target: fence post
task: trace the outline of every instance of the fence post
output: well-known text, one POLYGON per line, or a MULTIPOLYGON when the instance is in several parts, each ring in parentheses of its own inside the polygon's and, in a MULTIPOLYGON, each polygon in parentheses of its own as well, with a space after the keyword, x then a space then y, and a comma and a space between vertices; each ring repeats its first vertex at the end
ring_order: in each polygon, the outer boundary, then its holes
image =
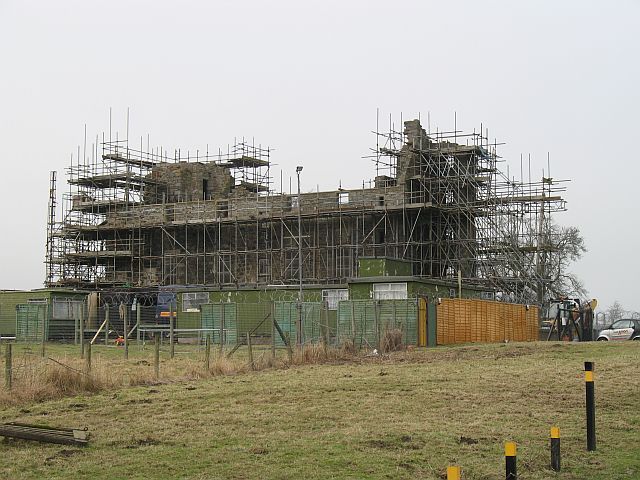
POLYGON ((12 387, 12 344, 8 342, 5 348, 5 388, 10 391, 12 387))
POLYGON ((291 345, 291 341, 290 337, 289 332, 285 332, 286 341, 287 347, 287 351, 289 363, 292 364, 293 358, 293 351, 291 345))
POLYGON ((87 342, 86 346, 85 355, 85 373, 88 373, 87 374, 91 372, 91 360, 92 362, 91 355, 91 342, 87 342))
POLYGON ((155 335, 154 361, 154 372, 156 380, 159 378, 160 351, 160 332, 155 331, 154 337, 155 335))
POLYGON ((587 445, 587 451, 596 451, 596 439, 595 416, 595 401, 594 368, 594 362, 584 362, 585 375, 586 401, 587 445))
POLYGON ((505 442, 505 460, 506 480, 517 480, 516 454, 516 442, 505 442))
POLYGON ((550 436, 551 465, 551 469, 557 472, 561 471, 561 464, 560 435, 560 431, 559 427, 555 426, 551 427, 550 436))
POLYGON ((170 358, 173 359, 175 354, 174 341, 174 321, 175 319, 173 315, 170 316, 169 332, 170 350, 170 358))
POLYGON ((84 319, 85 311, 86 307, 84 302, 82 305, 81 313, 79 321, 79 331, 80 353, 80 357, 84 359, 84 349, 85 345, 84 340, 84 319))
POLYGON ((248 361, 249 367, 252 371, 253 370, 255 369, 253 357, 252 345, 251 340, 251 336, 249 332, 248 331, 246 335, 248 350, 248 361))
POLYGON ((275 314, 275 310, 273 302, 271 305, 271 314, 272 318, 271 327, 271 351, 273 359, 277 358, 276 357, 276 334, 275 321, 276 323, 275 314))
POLYGON ((141 313, 142 307, 140 303, 140 301, 137 302, 136 311, 136 344, 140 344, 140 333, 141 313))
POLYGON ((42 323, 42 328, 41 333, 42 337, 41 342, 41 357, 45 358, 45 347, 47 331, 46 327, 46 323, 48 315, 48 304, 45 308, 45 314, 42 323))
POLYGON ((109 303, 105 304, 105 326, 104 343, 106 347, 108 345, 109 335, 109 303))
POLYGON ((351 301, 351 328, 353 347, 355 350, 356 340, 356 332, 355 311, 355 306, 353 301, 351 301))
POLYGON ((211 339, 209 334, 206 335, 205 344, 205 368, 208 372, 210 369, 210 357, 211 343, 211 339))
POLYGON ((127 360, 129 356, 128 346, 129 326, 129 319, 130 313, 129 306, 125 304, 124 309, 123 327, 124 333, 124 359, 127 360))
POLYGON ((328 345, 330 340, 329 320, 328 316, 329 316, 328 304, 323 302, 322 311, 324 315, 324 331, 325 345, 328 345))
POLYGON ((219 352, 220 356, 222 356, 224 347, 225 337, 225 305, 223 302, 221 305, 221 310, 220 331, 220 341, 219 352))

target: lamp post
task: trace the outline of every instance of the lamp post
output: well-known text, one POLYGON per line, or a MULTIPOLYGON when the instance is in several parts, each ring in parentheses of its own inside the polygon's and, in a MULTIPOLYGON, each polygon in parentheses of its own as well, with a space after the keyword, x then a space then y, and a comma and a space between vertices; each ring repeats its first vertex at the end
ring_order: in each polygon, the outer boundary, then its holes
POLYGON ((302 165, 296 167, 297 181, 297 188, 298 196, 297 200, 298 206, 298 255, 299 277, 299 287, 298 304, 299 314, 298 323, 297 342, 300 346, 302 343, 302 313, 303 291, 302 289, 303 273, 302 244, 301 221, 301 207, 300 184, 300 174, 303 169, 302 165))

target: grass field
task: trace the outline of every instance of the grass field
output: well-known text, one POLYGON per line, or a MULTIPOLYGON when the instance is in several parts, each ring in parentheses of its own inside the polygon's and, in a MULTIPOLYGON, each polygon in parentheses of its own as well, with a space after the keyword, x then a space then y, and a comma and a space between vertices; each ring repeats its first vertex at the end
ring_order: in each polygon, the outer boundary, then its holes
MULTIPOLYGON (((384 358, 359 357, 327 363, 205 377, 191 373, 168 383, 110 388, 97 394, 79 395, 40 402, 4 403, 0 421, 18 421, 59 426, 87 426, 92 434, 90 446, 84 449, 5 439, 0 442, 0 478, 229 478, 236 479, 443 478, 447 464, 462 465, 464 479, 504 479, 503 443, 508 440, 517 441, 519 479, 640 479, 640 341, 621 344, 594 343, 588 344, 547 343, 458 346, 398 353, 384 358), (586 453, 583 365, 584 360, 595 361, 598 451, 586 453), (553 423, 561 427, 563 472, 555 474, 549 470, 548 433, 553 423)), ((93 350, 97 363, 104 362, 116 377, 140 365, 141 358, 150 358, 150 349, 142 352, 132 347, 132 358, 123 367, 117 349, 93 350)), ((190 364, 183 358, 163 362, 163 372, 190 364)))

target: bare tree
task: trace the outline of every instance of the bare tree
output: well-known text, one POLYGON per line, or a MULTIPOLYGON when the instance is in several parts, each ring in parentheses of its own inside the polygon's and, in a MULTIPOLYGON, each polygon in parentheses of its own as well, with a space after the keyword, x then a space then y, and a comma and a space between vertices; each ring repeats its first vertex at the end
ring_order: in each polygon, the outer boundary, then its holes
POLYGON ((538 291, 538 299, 541 303, 549 298, 563 296, 585 298, 588 294, 584 284, 570 269, 572 263, 580 259, 587 250, 582 236, 578 227, 568 226, 570 227, 561 226, 549 221, 544 232, 540 256, 537 262, 537 275, 540 280, 538 291))
POLYGON ((606 309, 606 315, 607 319, 611 322, 620 319, 624 317, 626 312, 622 305, 616 300, 613 304, 606 309))

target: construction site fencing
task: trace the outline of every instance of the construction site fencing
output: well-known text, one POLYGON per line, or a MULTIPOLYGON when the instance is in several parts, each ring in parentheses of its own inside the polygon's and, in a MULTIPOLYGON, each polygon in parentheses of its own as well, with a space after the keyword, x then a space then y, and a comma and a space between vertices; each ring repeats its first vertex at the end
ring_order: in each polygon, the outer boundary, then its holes
POLYGON ((217 344, 235 345, 238 341, 239 336, 237 316, 237 303, 219 303, 217 304, 205 304, 201 305, 201 325, 203 329, 210 329, 211 335, 211 342, 217 344))
POLYGON ((16 306, 16 341, 23 342, 38 342, 42 341, 43 337, 47 337, 49 328, 48 313, 48 304, 20 304, 16 306))
MULTIPOLYGON (((287 302, 274 302, 275 314, 276 320, 287 337, 294 340, 297 338, 298 324, 299 319, 302 327, 302 335, 300 339, 301 343, 318 343, 327 338, 328 333, 328 311, 325 304, 321 302, 304 302, 300 303, 291 301, 287 302)), ((276 346, 284 346, 282 339, 276 335, 276 346)))
POLYGON ((490 301, 465 299, 441 299, 436 308, 437 320, 437 344, 441 345, 450 344, 478 342, 531 341, 538 340, 538 307, 490 301))
POLYGON ((406 299, 404 300, 352 300, 339 302, 336 341, 338 345, 351 341, 356 348, 379 348, 386 333, 391 330, 399 330, 402 335, 402 340, 405 345, 415 345, 417 341, 417 322, 418 308, 417 299, 406 299))
POLYGON ((250 334, 257 344, 264 343, 274 343, 276 347, 284 347, 285 343, 273 324, 273 318, 285 337, 293 346, 298 340, 298 322, 302 324, 302 343, 317 343, 323 340, 330 333, 327 321, 328 315, 326 304, 319 302, 276 301, 259 303, 231 303, 205 304, 201 305, 201 325, 203 330, 212 332, 211 343, 230 345, 243 344, 246 340, 246 335, 250 334))

